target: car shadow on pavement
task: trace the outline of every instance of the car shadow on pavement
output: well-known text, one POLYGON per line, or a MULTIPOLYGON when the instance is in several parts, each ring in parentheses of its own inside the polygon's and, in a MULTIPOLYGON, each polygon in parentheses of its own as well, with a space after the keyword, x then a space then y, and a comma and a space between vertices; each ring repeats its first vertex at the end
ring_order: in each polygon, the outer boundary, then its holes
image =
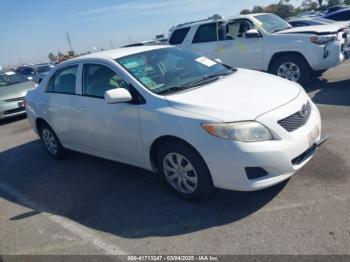
POLYGON ((24 115, 20 115, 13 117, 0 120, 0 126, 5 125, 18 121, 22 120, 26 118, 26 117, 25 113, 24 115))
POLYGON ((312 99, 316 104, 331 105, 346 106, 350 106, 350 79, 343 80, 339 81, 329 81, 325 79, 316 79, 304 86, 304 89, 308 92, 316 92, 312 99))
POLYGON ((238 192, 218 190, 212 198, 201 202, 188 202, 179 199, 168 191, 157 176, 144 170, 74 152, 70 152, 66 160, 55 160, 47 155, 39 140, 31 142, 0 153, 3 160, 0 166, 0 183, 7 185, 28 198, 30 204, 13 196, 8 192, 3 192, 0 186, 0 196, 10 201, 34 209, 22 214, 17 214, 13 217, 8 219, 15 223, 20 220, 27 219, 43 211, 65 217, 90 228, 106 232, 127 238, 138 238, 156 236, 168 236, 184 234, 235 222, 252 214, 268 203, 283 189, 287 182, 278 185, 261 191, 253 192, 238 192))

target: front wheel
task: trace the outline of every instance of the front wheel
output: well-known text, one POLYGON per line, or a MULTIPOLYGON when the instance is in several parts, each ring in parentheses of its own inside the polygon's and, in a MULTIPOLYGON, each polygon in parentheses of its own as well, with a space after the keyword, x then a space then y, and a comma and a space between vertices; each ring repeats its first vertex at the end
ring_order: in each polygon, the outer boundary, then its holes
POLYGON ((180 197, 189 200, 197 200, 207 198, 213 193, 214 189, 210 173, 204 161, 197 151, 196 151, 187 144, 180 142, 170 142, 162 145, 158 153, 157 160, 157 166, 160 174, 168 187, 180 197))
POLYGON ((310 67, 303 57, 301 57, 296 55, 286 55, 279 57, 273 64, 270 71, 271 73, 281 77, 301 84, 305 84, 310 81, 310 79, 312 75, 312 71, 310 67))

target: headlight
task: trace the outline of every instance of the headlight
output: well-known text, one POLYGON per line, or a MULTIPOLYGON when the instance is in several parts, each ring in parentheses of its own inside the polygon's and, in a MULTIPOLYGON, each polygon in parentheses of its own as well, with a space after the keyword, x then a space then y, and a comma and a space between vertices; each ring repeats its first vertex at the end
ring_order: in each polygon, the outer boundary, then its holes
POLYGON ((327 36, 312 36, 310 39, 312 43, 320 45, 324 45, 337 40, 337 36, 335 35, 329 35, 327 36))
POLYGON ((266 127, 259 123, 254 121, 244 121, 246 122, 222 123, 203 123, 202 126, 208 133, 214 136, 222 138, 227 139, 245 142, 254 142, 271 140, 274 138, 270 132, 266 127))

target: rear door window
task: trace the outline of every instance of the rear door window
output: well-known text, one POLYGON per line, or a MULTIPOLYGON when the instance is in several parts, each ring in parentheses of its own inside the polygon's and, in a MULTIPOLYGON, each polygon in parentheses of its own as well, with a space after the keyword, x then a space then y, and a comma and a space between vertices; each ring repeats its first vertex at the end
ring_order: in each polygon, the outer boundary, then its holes
POLYGON ((218 41, 219 35, 219 30, 218 23, 214 22, 215 23, 204 24, 198 27, 197 31, 195 35, 192 43, 201 43, 218 41))
POLYGON ((183 28, 175 30, 171 36, 169 40, 169 43, 172 45, 177 45, 182 43, 186 37, 190 29, 188 26, 187 28, 183 28))
POLYGON ((75 94, 76 80, 76 79, 78 68, 77 64, 76 66, 70 66, 62 69, 56 72, 50 82, 50 84, 47 91, 49 92, 56 93, 71 94, 75 94))

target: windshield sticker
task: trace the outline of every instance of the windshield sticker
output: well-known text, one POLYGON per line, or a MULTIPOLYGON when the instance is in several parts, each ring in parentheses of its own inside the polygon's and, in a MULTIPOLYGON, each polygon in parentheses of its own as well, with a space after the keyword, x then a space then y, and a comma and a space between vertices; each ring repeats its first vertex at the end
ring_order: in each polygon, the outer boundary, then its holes
POLYGON ((8 76, 15 75, 15 73, 13 72, 5 72, 4 74, 8 76))
POLYGON ((194 60, 197 61, 199 63, 200 63, 208 67, 211 67, 217 64, 217 63, 203 56, 201 57, 200 57, 194 60))

